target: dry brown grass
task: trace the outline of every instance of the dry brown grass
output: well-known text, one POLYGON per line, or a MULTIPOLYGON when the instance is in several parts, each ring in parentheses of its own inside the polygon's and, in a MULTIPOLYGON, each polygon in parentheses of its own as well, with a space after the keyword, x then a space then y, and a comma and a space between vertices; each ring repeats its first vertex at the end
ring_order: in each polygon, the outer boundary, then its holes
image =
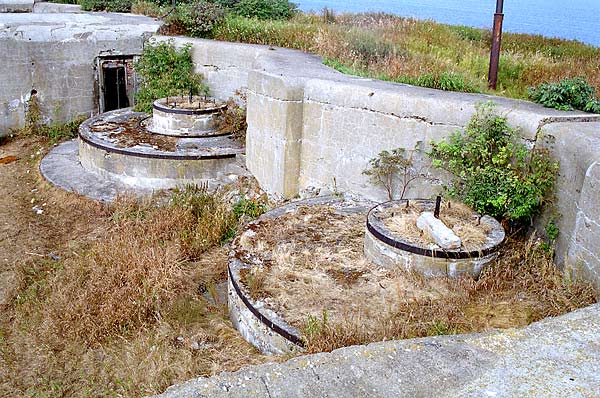
MULTIPOLYGON (((24 262, 17 270, 19 286, 12 304, 2 310, 0 325, 0 396, 117 396, 132 397, 160 393, 170 384, 200 375, 211 375, 224 370, 235 370, 244 365, 263 362, 267 359, 241 338, 228 319, 226 307, 207 300, 205 293, 226 280, 227 249, 215 245, 232 226, 231 207, 223 198, 198 190, 189 189, 175 194, 170 202, 139 202, 125 198, 103 211, 101 227, 69 243, 61 259, 56 261, 39 257, 24 262)), ((61 197, 68 200, 74 195, 63 193, 61 197)))
MULTIPOLYGON (((399 268, 390 270, 378 267, 363 258, 364 215, 341 215, 326 206, 302 207, 295 213, 288 213, 275 220, 265 220, 252 230, 257 234, 243 235, 238 242, 246 252, 261 261, 261 265, 253 267, 242 275, 242 280, 250 286, 250 294, 257 299, 261 299, 304 334, 309 352, 327 351, 344 346, 384 340, 417 337, 439 334, 479 332, 490 328, 520 327, 548 316, 560 315, 597 301, 596 293, 590 284, 571 280, 555 267, 550 256, 542 248, 540 242, 511 239, 503 249, 498 260, 485 270, 478 281, 471 279, 426 278, 399 268)), ((464 214, 466 210, 456 206, 454 216, 464 214)))
MULTIPOLYGON (((487 241, 488 235, 492 230, 491 226, 485 223, 480 223, 478 217, 474 217, 474 211, 467 206, 457 202, 449 201, 445 203, 440 212, 440 220, 458 236, 461 238, 463 250, 473 250, 480 249, 487 241)), ((408 202, 408 207, 403 204, 388 209, 380 214, 384 224, 390 231, 411 242, 426 246, 436 243, 429 234, 425 233, 417 227, 417 219, 424 210, 418 203, 412 202, 408 202)))

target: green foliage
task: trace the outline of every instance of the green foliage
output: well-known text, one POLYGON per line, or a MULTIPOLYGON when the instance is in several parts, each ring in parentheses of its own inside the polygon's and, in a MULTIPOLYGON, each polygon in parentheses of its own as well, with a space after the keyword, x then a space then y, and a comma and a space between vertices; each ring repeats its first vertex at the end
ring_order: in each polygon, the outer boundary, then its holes
POLYGON ((159 98, 176 95, 188 94, 191 90, 193 95, 208 95, 208 87, 202 83, 203 76, 194 73, 194 67, 190 53, 191 44, 179 49, 175 48, 172 41, 153 44, 147 43, 142 54, 135 66, 137 72, 141 79, 140 87, 136 96, 136 103, 135 110, 151 113, 153 101, 159 98))
POLYGON ((236 224, 231 227, 224 236, 221 243, 224 243, 232 240, 237 232, 237 226, 257 218, 267 210, 267 207, 265 203, 259 200, 253 199, 249 199, 242 197, 233 207, 233 213, 236 224))
POLYGON ((580 110, 597 113, 600 113, 600 103, 595 97, 595 89, 582 77, 576 78, 564 79, 557 83, 542 83, 536 88, 529 88, 529 95, 532 100, 541 104, 546 107, 555 108, 561 110, 580 110))
POLYGON ((552 242, 556 241, 556 240, 560 232, 555 220, 553 219, 549 221, 548 222, 545 227, 545 230, 547 238, 552 242))
POLYGON ((546 195, 552 189, 558 168, 558 164, 550 160, 547 151, 538 149, 530 151, 520 142, 513 129, 508 126, 506 119, 495 114, 492 103, 478 105, 476 114, 471 120, 464 132, 455 132, 445 140, 438 143, 432 143, 433 148, 430 154, 434 166, 445 168, 457 177, 447 189, 447 193, 473 207, 479 212, 519 224, 525 223, 538 213, 546 195))
POLYGON ((241 0, 232 6, 234 14, 249 18, 255 18, 265 20, 290 19, 296 12, 297 8, 296 4, 292 3, 287 0, 241 0))
POLYGON ((426 177, 421 169, 417 170, 414 166, 412 157, 413 151, 408 152, 402 148, 397 148, 390 152, 386 150, 381 151, 377 157, 370 159, 368 168, 363 171, 363 174, 369 176, 372 184, 385 187, 389 200, 392 200, 395 188, 395 181, 400 178, 402 185, 400 199, 404 199, 405 194, 410 183, 417 179, 426 177))
POLYGON ((81 6, 81 9, 85 11, 98 11, 121 12, 131 12, 132 0, 78 0, 78 2, 81 6))
POLYGON ((327 310, 323 309, 321 318, 310 314, 307 317, 303 330, 303 338, 306 342, 314 339, 318 337, 325 332, 325 330, 329 327, 328 323, 328 319, 327 310))
POLYGON ((480 88, 475 84, 468 82, 465 77, 459 74, 451 72, 445 72, 436 75, 432 74, 424 74, 415 78, 411 77, 401 77, 393 79, 395 82, 409 84, 417 86, 432 88, 447 91, 453 91, 475 93, 481 92, 480 88))
POLYGON ((229 239, 229 234, 236 229, 237 220, 229 204, 221 194, 209 192, 206 186, 188 185, 183 189, 175 189, 171 199, 172 206, 182 208, 189 212, 192 219, 183 230, 180 237, 181 244, 189 258, 193 259, 197 258, 206 250, 216 244, 221 243, 229 239))
POLYGON ((48 138, 52 144, 77 137, 80 124, 86 120, 86 116, 78 116, 65 123, 53 121, 48 123, 44 117, 42 109, 37 95, 33 95, 28 102, 25 120, 25 125, 21 130, 17 132, 17 135, 30 136, 36 136, 48 138))
POLYGON ((472 27, 457 25, 449 26, 450 30, 454 32, 460 39, 468 41, 479 42, 483 41, 488 39, 489 34, 487 30, 474 28, 472 27))
POLYGON ((257 218, 261 215, 266 211, 266 205, 262 201, 254 199, 250 199, 242 198, 234 205, 233 210, 235 216, 238 221, 243 217, 246 217, 252 220, 257 218))
POLYGON ((200 1, 188 4, 182 4, 178 5, 174 14, 170 16, 167 22, 172 24, 176 23, 181 25, 189 36, 196 37, 211 37, 213 30, 223 22, 226 11, 222 6, 211 2, 203 1, 200 1))
POLYGON ((52 144, 54 143, 66 140, 72 139, 78 136, 78 132, 80 124, 84 122, 88 118, 85 116, 79 116, 65 123, 60 123, 54 122, 50 124, 45 126, 43 130, 43 135, 49 138, 52 144))
POLYGON ((267 20, 251 19, 230 14, 227 15, 223 24, 216 29, 214 38, 219 40, 240 42, 256 44, 262 44, 301 49, 309 52, 314 46, 315 38, 319 32, 319 26, 299 23, 294 19, 289 21, 285 20, 267 20))

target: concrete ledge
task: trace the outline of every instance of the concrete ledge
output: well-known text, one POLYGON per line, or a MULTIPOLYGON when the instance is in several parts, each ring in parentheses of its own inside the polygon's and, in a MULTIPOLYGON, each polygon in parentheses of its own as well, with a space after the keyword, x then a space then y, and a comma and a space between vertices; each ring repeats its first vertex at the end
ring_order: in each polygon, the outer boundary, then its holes
POLYGON ((76 193, 100 201, 109 202, 115 199, 118 194, 131 194, 137 196, 148 195, 152 194, 152 190, 146 190, 129 186, 115 180, 107 178, 87 170, 81 165, 78 155, 78 140, 76 139, 61 144, 50 151, 50 153, 43 158, 40 167, 40 172, 49 182, 67 191, 76 193))
POLYGON ((170 388, 158 398, 249 397, 266 398, 325 397, 348 398, 375 397, 445 397, 449 398, 466 397, 526 398, 557 397, 597 397, 600 385, 600 350, 597 333, 600 327, 600 303, 560 317, 547 319, 524 328, 481 334, 436 337, 379 343, 340 349, 328 354, 318 354, 296 358, 281 364, 270 364, 246 368, 234 373, 226 373, 210 378, 199 378, 170 388))
POLYGON ((0 0, 0 13, 28 13, 33 11, 34 5, 34 0, 0 0))

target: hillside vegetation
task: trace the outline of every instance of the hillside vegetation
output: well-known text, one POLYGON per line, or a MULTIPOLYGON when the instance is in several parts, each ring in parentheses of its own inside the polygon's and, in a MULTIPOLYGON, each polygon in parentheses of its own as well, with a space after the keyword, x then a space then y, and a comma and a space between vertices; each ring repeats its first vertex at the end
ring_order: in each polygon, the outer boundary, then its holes
MULTIPOLYGON (((423 21, 380 13, 374 14, 351 14, 335 15, 326 12, 322 15, 297 14, 289 20, 252 20, 235 16, 227 17, 212 35, 215 39, 282 46, 317 53, 324 57, 325 63, 345 73, 447 90, 471 92, 488 92, 487 85, 491 31, 461 26, 452 26, 429 21, 423 21)), ((528 88, 547 82, 557 82, 565 78, 584 77, 597 92, 600 87, 600 49, 574 41, 556 39, 535 35, 504 33, 500 63, 497 94, 508 97, 528 99, 528 88)))

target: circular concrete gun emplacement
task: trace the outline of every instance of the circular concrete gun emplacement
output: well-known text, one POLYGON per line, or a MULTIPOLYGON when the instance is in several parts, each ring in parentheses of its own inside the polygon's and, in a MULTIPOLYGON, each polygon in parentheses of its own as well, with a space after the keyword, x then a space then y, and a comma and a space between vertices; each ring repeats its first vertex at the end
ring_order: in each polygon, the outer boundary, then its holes
POLYGON ((144 123, 148 131, 159 134, 181 137, 205 137, 225 135, 217 129, 217 120, 223 111, 227 108, 226 104, 196 96, 191 97, 172 97, 156 100, 153 104, 153 117, 144 123))
MULTIPOLYGON (((487 306, 497 292, 474 299, 470 291, 472 284, 471 278, 446 278, 446 270, 436 273, 437 277, 427 278, 402 263, 393 262, 382 264, 364 255, 365 219, 375 204, 358 198, 329 196, 295 202, 270 211, 248 225, 232 244, 228 270, 228 297, 230 318, 243 337, 264 353, 279 354, 317 347, 320 351, 328 346, 319 346, 342 336, 353 336, 360 339, 367 335, 367 341, 401 336, 426 334, 435 322, 421 317, 437 316, 437 311, 427 312, 432 308, 459 308, 465 324, 478 324, 479 314, 488 311, 487 306)), ((488 227, 482 227, 487 235, 494 236, 494 251, 505 235, 500 226, 486 218, 481 218, 481 224, 490 222, 488 227)), ((450 210, 446 203, 443 212, 445 222, 472 215, 471 211, 457 204, 450 210)), ((407 205, 405 201, 376 206, 380 217, 385 212, 401 212, 395 207, 407 205)), ((418 201, 408 206, 415 212, 430 208, 430 201, 418 201)), ((464 239, 464 246, 469 247, 482 238, 474 235, 464 239)), ((514 305, 515 312, 507 326, 518 325, 521 317, 514 305)), ((483 262, 494 258, 496 252, 467 260, 483 262)), ((505 311, 504 306, 497 304, 498 311, 505 311)), ((471 226, 459 225, 466 230, 471 226)))
POLYGON ((248 225, 245 231, 233 242, 228 269, 228 297, 230 318, 243 337, 264 353, 279 354, 303 350, 304 342, 301 330, 307 314, 314 313, 320 316, 322 312, 319 305, 328 305, 333 297, 315 297, 314 292, 335 294, 339 303, 348 303, 361 295, 363 291, 355 291, 353 295, 346 289, 354 287, 354 283, 346 284, 346 279, 358 279, 358 275, 367 274, 371 263, 364 260, 360 248, 364 218, 372 203, 337 197, 326 196, 292 203, 270 211, 248 225), (340 255, 329 254, 338 250, 342 251, 340 255))
MULTIPOLYGON (((250 176, 243 163, 244 146, 229 135, 219 134, 214 120, 202 122, 202 129, 193 124, 187 124, 193 128, 182 127, 182 134, 162 135, 148 129, 145 125, 154 125, 149 115, 126 108, 104 113, 87 120, 80 126, 78 143, 67 142, 53 149, 43 160, 40 166, 42 174, 51 182, 67 190, 76 192, 96 199, 109 201, 121 193, 146 194, 157 190, 168 189, 189 184, 205 185, 210 189, 229 183, 241 176, 250 176), (193 130, 199 136, 193 137, 187 136, 193 130)), ((209 109, 211 118, 223 108, 211 102, 211 106, 203 105, 205 110, 209 109)), ((205 118, 207 114, 202 113, 193 117, 205 118)))
POLYGON ((387 202, 376 206, 370 210, 367 219, 364 247, 365 256, 377 264, 389 268, 400 266, 408 270, 414 270, 426 276, 440 276, 457 277, 463 275, 478 276, 484 266, 497 257, 499 248, 505 237, 504 229, 498 221, 488 216, 480 216, 465 205, 453 202, 446 202, 438 207, 440 214, 434 214, 436 210, 436 202, 431 200, 400 200, 387 202))

